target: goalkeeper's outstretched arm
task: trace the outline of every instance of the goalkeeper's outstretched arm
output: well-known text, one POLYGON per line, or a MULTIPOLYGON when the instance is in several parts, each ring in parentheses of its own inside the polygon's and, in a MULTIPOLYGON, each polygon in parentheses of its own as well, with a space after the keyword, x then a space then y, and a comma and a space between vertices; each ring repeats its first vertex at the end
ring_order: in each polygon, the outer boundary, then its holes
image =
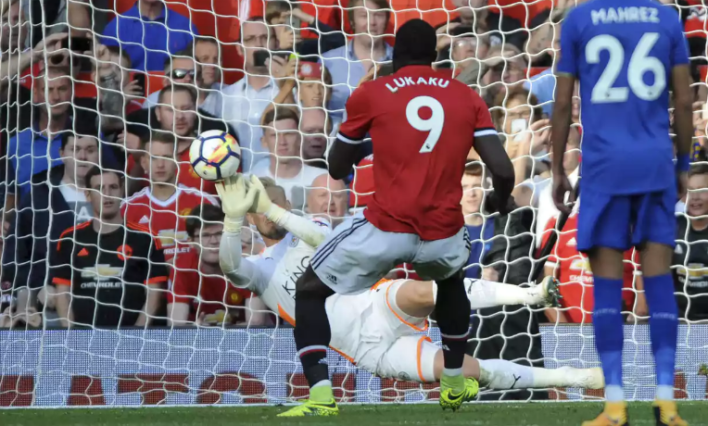
POLYGON ((241 239, 241 230, 246 214, 253 204, 257 192, 255 188, 246 189, 245 179, 240 174, 226 179, 222 182, 217 183, 216 187, 222 202, 222 208, 225 214, 224 229, 220 245, 219 256, 220 267, 231 283, 238 287, 251 289, 257 286, 260 274, 258 269, 254 263, 242 258, 241 239))
POLYGON ((326 229, 309 219, 294 214, 274 203, 270 198, 261 180, 253 174, 251 177, 251 188, 255 189, 257 192, 251 212, 263 214, 271 221, 282 227, 312 247, 317 247, 324 241, 327 235, 326 229))

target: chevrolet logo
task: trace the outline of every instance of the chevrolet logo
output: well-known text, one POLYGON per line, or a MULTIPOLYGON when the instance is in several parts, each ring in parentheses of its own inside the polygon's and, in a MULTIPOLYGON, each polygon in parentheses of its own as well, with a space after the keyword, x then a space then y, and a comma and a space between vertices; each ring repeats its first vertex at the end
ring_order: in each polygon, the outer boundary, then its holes
POLYGON ((690 278, 702 278, 708 276, 708 268, 704 265, 699 263, 697 264, 693 263, 689 263, 686 268, 682 266, 677 268, 677 275, 687 276, 690 278))
POLYGON ((170 247, 174 246, 178 242, 182 242, 187 241, 188 235, 186 231, 178 231, 173 229, 171 230, 165 230, 159 231, 157 236, 161 243, 163 247, 170 247))
POLYGON ((116 277, 120 277, 122 274, 122 268, 116 267, 112 267, 111 265, 103 264, 99 264, 94 267, 89 267, 81 269, 81 276, 84 278, 94 278, 100 280, 109 280, 116 277))

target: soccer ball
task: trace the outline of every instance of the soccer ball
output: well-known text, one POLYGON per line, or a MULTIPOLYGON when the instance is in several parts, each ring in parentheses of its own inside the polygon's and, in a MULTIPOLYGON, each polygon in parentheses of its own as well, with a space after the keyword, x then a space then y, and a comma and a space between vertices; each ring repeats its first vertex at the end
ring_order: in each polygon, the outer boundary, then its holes
POLYGON ((241 150, 235 138, 226 132, 218 130, 212 130, 201 133, 192 143, 190 150, 190 162, 195 172, 202 178, 206 180, 213 181, 219 180, 233 176, 237 173, 241 159, 241 150))

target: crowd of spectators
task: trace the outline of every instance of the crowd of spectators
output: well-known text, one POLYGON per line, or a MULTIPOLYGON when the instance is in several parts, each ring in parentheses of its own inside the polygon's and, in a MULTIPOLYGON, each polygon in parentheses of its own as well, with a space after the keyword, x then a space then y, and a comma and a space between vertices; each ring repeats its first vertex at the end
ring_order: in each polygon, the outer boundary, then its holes
MULTIPOLYGON (((554 68, 563 16, 577 1, 422 0, 413 14, 393 0, 240 1, 233 18, 236 40, 224 39, 213 26, 196 25, 186 13, 165 0, 105 1, 0 0, 0 193, 2 197, 2 267, 0 277, 0 327, 86 326, 274 325, 278 319, 253 295, 228 284, 218 265, 218 250, 224 221, 214 183, 201 180, 189 165, 189 145, 199 133, 215 129, 233 134, 243 150, 242 171, 262 178, 275 202, 301 215, 325 215, 335 227, 347 216, 364 207, 375 190, 371 146, 347 179, 335 181, 327 173, 326 151, 343 119, 346 100, 361 83, 390 73, 395 29, 409 18, 424 18, 438 29, 438 59, 435 66, 444 78, 456 78, 475 88, 486 102, 516 171, 515 213, 506 218, 486 214, 484 200, 491 187, 485 168, 473 149, 463 178, 461 207, 473 244, 466 276, 524 285, 530 280, 534 257, 553 231, 560 234, 543 271, 561 280, 562 306, 526 315, 517 330, 527 335, 528 322, 583 323, 592 322, 592 275, 584 256, 575 249, 576 213, 556 231, 557 212, 550 197, 550 124, 555 86, 554 68), (96 13, 99 4, 110 3, 107 16, 96 13), (227 67, 235 58, 240 58, 237 69, 227 67)), ((708 239, 708 169, 703 165, 693 165, 688 198, 677 203, 676 292, 684 320, 708 320, 708 259, 704 245, 708 239)), ((636 253, 626 253, 625 312, 630 323, 646 319, 647 310, 636 253)), ((243 235, 243 256, 255 255, 283 235, 263 218, 253 214, 243 235)), ((574 183, 578 180, 582 129, 577 100, 563 165, 574 183)), ((708 115, 696 113, 694 161, 703 161, 708 115)), ((691 38, 695 80, 705 80, 705 30, 702 41, 691 38)), ((678 6, 689 34, 696 34, 693 3, 680 0, 661 7, 678 6)), ((705 84, 696 84, 696 111, 703 111, 708 92, 705 84)), ((416 276, 403 264, 394 276, 416 276)))

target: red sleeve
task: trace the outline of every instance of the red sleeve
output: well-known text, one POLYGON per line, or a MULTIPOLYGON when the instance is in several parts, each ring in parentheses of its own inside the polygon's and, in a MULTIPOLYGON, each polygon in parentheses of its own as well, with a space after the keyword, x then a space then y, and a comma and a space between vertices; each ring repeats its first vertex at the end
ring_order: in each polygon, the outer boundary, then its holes
POLYGON ((177 259, 172 276, 172 285, 171 290, 167 294, 167 303, 182 303, 191 304, 198 296, 198 287, 200 282, 199 277, 194 277, 194 271, 190 269, 186 269, 187 264, 180 264, 179 260, 181 256, 177 256, 177 259))
MULTIPOLYGON (((554 229, 556 225, 557 219, 556 217, 552 217, 548 222, 546 226, 542 235, 542 242, 541 247, 544 247, 553 232, 557 232, 554 229)), ((557 246, 557 242, 555 243, 547 262, 547 264, 553 264, 551 266, 555 266, 558 261, 556 254, 557 246)))
POLYGON ((491 115, 486 104, 478 94, 474 90, 470 89, 473 97, 474 131, 474 136, 479 137, 487 135, 496 135, 497 132, 492 121, 491 115))
POLYGON ((373 115, 368 100, 366 89, 371 83, 365 83, 354 91, 348 100, 346 104, 345 118, 339 129, 337 136, 338 139, 348 143, 355 144, 361 143, 368 132, 371 125, 373 115))

